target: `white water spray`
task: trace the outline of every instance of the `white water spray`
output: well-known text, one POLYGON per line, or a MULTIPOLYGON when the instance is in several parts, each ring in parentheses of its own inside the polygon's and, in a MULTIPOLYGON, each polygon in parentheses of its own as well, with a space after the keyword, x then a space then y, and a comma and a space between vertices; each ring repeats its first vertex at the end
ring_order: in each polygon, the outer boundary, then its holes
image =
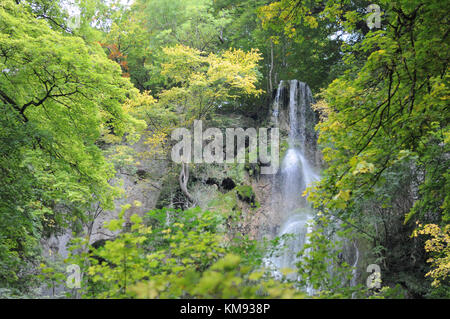
MULTIPOLYGON (((292 79, 289 83, 289 135, 288 139, 289 147, 282 161, 281 172, 278 177, 281 195, 278 202, 272 206, 272 210, 281 209, 282 222, 278 237, 286 235, 279 245, 279 251, 266 260, 266 265, 273 269, 275 277, 280 278, 282 269, 290 269, 295 270, 298 259, 297 255, 307 242, 307 235, 311 230, 308 222, 313 216, 313 212, 302 194, 309 185, 320 178, 307 158, 305 153, 308 146, 307 133, 307 112, 311 112, 312 95, 309 87, 304 83, 292 79)), ((280 82, 273 105, 276 126, 278 123, 278 118, 280 111, 280 97, 284 88, 283 82, 280 82)), ((296 279, 295 271, 286 277, 290 279, 296 279)), ((307 293, 313 294, 312 289, 307 287, 307 293)))

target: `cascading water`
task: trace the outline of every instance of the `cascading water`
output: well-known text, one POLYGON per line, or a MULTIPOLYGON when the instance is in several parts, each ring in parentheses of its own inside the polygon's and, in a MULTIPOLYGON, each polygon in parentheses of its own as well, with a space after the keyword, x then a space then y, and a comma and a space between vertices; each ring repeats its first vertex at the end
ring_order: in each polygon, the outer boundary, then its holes
MULTIPOLYGON (((275 277, 280 277, 282 268, 296 269, 297 254, 303 247, 307 241, 307 234, 310 230, 307 221, 313 217, 312 210, 302 195, 307 186, 313 182, 319 180, 319 176, 315 171, 306 156, 308 144, 307 112, 312 113, 310 106, 313 101, 311 91, 305 83, 293 79, 289 82, 289 108, 288 113, 289 127, 288 148, 282 161, 281 172, 277 175, 278 183, 278 201, 272 201, 272 210, 281 213, 281 226, 277 236, 283 236, 279 251, 266 260, 266 264, 273 269, 275 277)), ((280 81, 273 107, 276 126, 280 112, 280 98, 282 98, 282 92, 285 87, 284 83, 280 81)), ((295 279, 295 275, 289 275, 290 279, 295 279)))
POLYGON ((283 85, 284 82, 281 80, 278 87, 274 102, 273 106, 273 110, 272 114, 277 125, 278 123, 279 111, 281 94, 283 85))

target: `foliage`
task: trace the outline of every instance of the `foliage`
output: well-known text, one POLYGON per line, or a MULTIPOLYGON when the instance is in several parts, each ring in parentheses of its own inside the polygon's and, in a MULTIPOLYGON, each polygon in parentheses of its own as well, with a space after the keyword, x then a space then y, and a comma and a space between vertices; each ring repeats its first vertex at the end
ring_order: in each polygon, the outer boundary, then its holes
POLYGON ((127 66, 123 71, 129 74, 133 83, 142 91, 147 90, 159 91, 164 85, 164 78, 161 73, 164 55, 162 48, 179 44, 207 52, 213 52, 219 41, 217 34, 231 21, 225 12, 214 16, 211 10, 211 0, 162 0, 137 0, 132 3, 131 7, 118 10, 113 16, 110 28, 104 39, 105 47, 114 48, 116 59, 127 66))
POLYGON ((1 280, 3 284, 11 284, 16 281, 22 267, 31 267, 27 261, 32 261, 37 254, 36 245, 42 236, 73 224, 84 217, 82 213, 93 201, 99 201, 106 207, 111 207, 113 198, 118 192, 107 183, 114 173, 96 144, 102 134, 113 132, 117 135, 122 135, 133 126, 131 117, 123 111, 121 104, 133 89, 129 81, 121 77, 119 67, 107 58, 98 44, 87 43, 82 39, 52 28, 47 20, 35 18, 27 3, 19 4, 8 0, 0 3, 0 67, 2 74, 0 81, 0 107, 2 114, 0 132, 1 159, 0 164, 1 179, 0 200, 1 221, 0 234, 2 261, 1 280))
POLYGON ((414 236, 423 235, 428 235, 432 237, 425 242, 425 250, 432 255, 427 261, 432 264, 432 270, 427 273, 426 276, 430 276, 434 279, 432 283, 433 286, 439 287, 442 281, 445 282, 450 270, 450 255, 449 251, 450 235, 450 225, 446 225, 442 230, 438 225, 432 224, 425 225, 419 225, 413 234, 414 236))
POLYGON ((336 222, 319 213, 314 223, 310 226, 313 230, 307 234, 307 241, 298 255, 300 257, 297 266, 297 271, 300 279, 299 284, 304 287, 309 287, 315 294, 325 298, 352 298, 354 293, 358 293, 359 297, 366 293, 365 288, 360 285, 350 285, 353 275, 351 266, 339 257, 342 253, 343 241, 342 239, 348 237, 351 233, 351 229, 347 227, 338 232, 339 236, 336 236, 335 230, 330 231, 330 224, 336 224, 336 222))
POLYGON ((0 295, 5 298, 35 296, 32 287, 45 284, 56 291, 62 287, 65 276, 61 260, 43 257, 39 242, 51 236, 74 231, 67 262, 79 265, 83 274, 81 296, 87 298, 305 298, 302 288, 310 287, 318 297, 347 298, 448 297, 449 166, 448 89, 448 3, 435 0, 381 0, 381 28, 369 28, 366 22, 368 1, 302 0, 135 0, 129 5, 120 0, 78 0, 69 7, 79 14, 79 23, 73 24, 73 14, 67 10, 67 1, 35 0, 3 0, 0 4, 0 214, 0 295), (165 206, 187 208, 189 167, 175 165, 165 174, 158 205, 163 209, 150 211, 145 217, 125 215, 128 206, 106 227, 115 237, 99 246, 89 244, 95 218, 104 210, 112 210, 120 189, 111 185, 117 171, 134 176, 139 156, 165 161, 172 128, 189 125, 198 118, 220 127, 266 125, 268 110, 277 82, 297 78, 308 83, 314 91, 322 90, 315 108, 322 120, 317 126, 324 165, 321 181, 304 192, 318 213, 298 263, 299 281, 277 280, 261 266, 266 247, 248 238, 240 200, 248 202, 257 214, 259 206, 248 180, 259 179, 259 164, 215 166, 210 170, 201 165, 194 167, 189 188, 211 177, 217 181, 229 176, 238 186, 207 204, 211 211, 169 209, 165 206), (371 246, 361 263, 381 264, 384 287, 374 292, 354 283, 353 268, 339 257, 349 240, 371 246), (148 150, 139 155, 130 145, 141 140, 148 150))
POLYGON ((255 195, 251 186, 249 185, 239 185, 235 188, 236 190, 237 196, 243 201, 244 201, 252 205, 252 207, 258 207, 261 205, 255 200, 255 195))
POLYGON ((263 92, 254 86, 258 79, 257 64, 260 57, 256 49, 246 53, 241 50, 229 50, 220 55, 212 54, 206 55, 198 50, 180 45, 163 49, 167 59, 163 66, 162 74, 166 77, 168 81, 177 85, 172 88, 161 92, 158 103, 169 106, 173 111, 182 112, 184 120, 201 119, 221 106, 219 105, 228 100, 236 98, 241 94, 248 95, 257 95, 263 92))
MULTIPOLYGON (((448 51, 444 40, 446 31, 439 21, 447 19, 445 6, 437 1, 405 1, 387 2, 380 3, 386 13, 382 28, 362 34, 358 43, 344 46, 346 53, 345 62, 352 67, 343 75, 332 83, 322 94, 322 110, 326 113, 323 122, 318 125, 320 133, 319 140, 327 166, 322 180, 314 189, 310 189, 309 197, 317 207, 327 215, 337 216, 344 219, 354 218, 397 205, 395 194, 390 192, 390 182, 398 183, 404 182, 403 190, 414 189, 418 184, 418 192, 407 195, 408 201, 396 212, 403 211, 407 215, 405 225, 394 224, 399 234, 403 234, 401 241, 405 241, 410 219, 416 219, 440 223, 448 222, 448 151, 448 109, 447 67, 448 51), (372 198, 377 198, 379 202, 361 211, 361 203, 366 203, 372 198), (413 179, 404 179, 401 171, 413 179)), ((355 10, 344 11, 332 1, 327 1, 323 12, 337 19, 342 16, 354 18, 342 21, 342 28, 351 35, 358 32, 351 21, 363 21, 365 15, 355 10)), ((385 224, 387 217, 382 217, 385 224)))
MULTIPOLYGON (((87 270, 83 277, 85 287, 84 297, 107 298, 178 298, 197 297, 204 298, 269 297, 274 298, 305 297, 302 293, 296 291, 291 284, 281 283, 265 277, 264 271, 255 269, 261 262, 261 258, 254 243, 246 241, 226 241, 224 230, 219 231, 218 226, 222 223, 221 216, 197 208, 183 211, 165 209, 150 211, 144 219, 136 215, 131 216, 131 228, 122 232, 113 240, 107 241, 103 247, 93 249, 88 258, 90 266, 81 268, 87 270)), ((117 220, 113 220, 106 226, 111 230, 123 230, 125 206, 117 220)), ((75 255, 68 262, 81 262, 75 255)))
MULTIPOLYGON (((188 270, 183 277, 175 278, 173 283, 183 289, 186 296, 198 298, 256 298, 260 299, 265 298, 281 298, 285 299, 304 298, 305 294, 295 289, 292 284, 279 282, 271 278, 267 279, 263 279, 264 272, 258 271, 251 271, 252 268, 241 264, 242 259, 238 255, 228 254, 215 263, 203 273, 188 270)), ((139 284, 134 288, 139 298, 151 298, 158 295, 158 287, 162 287, 163 281, 159 285, 151 281, 139 284)))
POLYGON ((232 18, 231 22, 224 31, 224 45, 249 50, 256 47, 263 53, 262 70, 264 81, 260 82, 267 91, 269 100, 273 97, 272 92, 280 80, 299 79, 308 83, 314 91, 324 87, 339 74, 341 66, 340 62, 341 58, 340 46, 343 40, 338 37, 328 37, 338 29, 328 21, 319 21, 319 25, 312 27, 308 24, 292 23, 289 17, 284 17, 283 12, 291 12, 290 17, 299 17, 299 15, 291 10, 295 6, 292 1, 286 1, 286 11, 277 10, 269 14, 269 8, 277 6, 277 2, 269 2, 262 0, 255 1, 219 0, 214 3, 216 10, 227 10, 232 18), (284 31, 285 26, 290 26, 296 30, 295 36, 284 31))

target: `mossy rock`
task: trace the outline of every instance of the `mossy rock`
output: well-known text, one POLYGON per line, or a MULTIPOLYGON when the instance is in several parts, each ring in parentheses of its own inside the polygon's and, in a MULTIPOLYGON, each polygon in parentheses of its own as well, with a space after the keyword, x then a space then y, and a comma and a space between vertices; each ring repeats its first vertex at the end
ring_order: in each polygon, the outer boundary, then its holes
POLYGON ((225 216, 236 216, 240 214, 242 208, 239 204, 239 200, 240 201, 247 203, 253 208, 257 208, 261 206, 256 200, 255 194, 251 186, 247 185, 238 185, 232 190, 224 194, 222 194, 210 201, 208 205, 208 209, 219 213, 225 216))
POLYGON ((235 215, 235 213, 239 211, 239 207, 237 199, 235 190, 232 190, 224 194, 219 195, 219 196, 211 201, 208 205, 208 209, 211 211, 217 212, 225 216, 235 215))
POLYGON ((246 179, 245 164, 241 163, 226 164, 228 163, 218 164, 217 163, 211 164, 204 163, 190 166, 191 172, 190 170, 191 180, 196 179, 205 182, 203 183, 208 183, 208 181, 214 180, 218 181, 217 185, 220 185, 219 181, 229 178, 233 180, 236 184, 242 183, 246 179))
POLYGON ((250 200, 253 196, 254 198, 254 193, 252 187, 248 185, 240 185, 236 187, 236 191, 240 199, 245 201, 250 200))
POLYGON ((249 204, 254 208, 259 207, 259 203, 255 200, 255 194, 251 186, 249 185, 240 185, 235 188, 235 190, 237 195, 240 200, 245 202, 249 204))

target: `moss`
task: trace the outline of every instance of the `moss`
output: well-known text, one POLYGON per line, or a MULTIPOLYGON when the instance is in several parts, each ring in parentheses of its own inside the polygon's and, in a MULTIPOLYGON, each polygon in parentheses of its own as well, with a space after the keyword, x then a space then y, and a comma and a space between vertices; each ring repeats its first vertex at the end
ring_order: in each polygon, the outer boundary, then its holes
POLYGON ((253 197, 254 197, 254 195, 252 187, 248 185, 240 185, 236 187, 236 191, 242 200, 249 199, 253 197))
POLYGON ((230 178, 237 184, 242 183, 245 179, 246 175, 244 163, 240 163, 226 164, 228 163, 218 164, 217 163, 211 164, 205 163, 201 164, 190 165, 190 174, 192 180, 200 180, 206 183, 209 180, 213 179, 217 181, 221 181, 226 178, 230 178))
POLYGON ((214 199, 210 201, 208 205, 208 209, 212 211, 217 212, 225 216, 235 215, 235 213, 239 211, 239 208, 235 190, 232 190, 228 192, 220 195, 214 199))
POLYGON ((258 158, 259 150, 259 144, 255 149, 253 153, 251 154, 249 149, 248 146, 245 150, 245 162, 244 167, 247 172, 248 172, 249 176, 251 176, 255 177, 259 176, 260 171, 260 167, 259 162, 257 163, 250 163, 249 159, 251 155, 255 157, 256 158, 258 158))
POLYGON ((243 182, 245 179, 245 164, 243 163, 238 163, 234 164, 226 164, 224 169, 225 175, 226 177, 230 177, 234 182, 238 184, 243 182))
POLYGON ((289 148, 289 144, 287 140, 282 140, 280 144, 279 157, 280 163, 282 162, 283 158, 284 158, 286 153, 289 148))
POLYGON ((250 185, 238 185, 232 190, 224 194, 220 194, 220 195, 209 202, 208 206, 207 206, 209 210, 217 212, 225 216, 235 216, 240 214, 242 208, 239 204, 238 200, 250 204, 252 208, 259 208, 260 204, 255 199, 255 193, 250 185))
POLYGON ((239 199, 250 204, 253 208, 260 207, 259 203, 255 200, 255 194, 251 186, 249 185, 240 185, 235 188, 235 190, 237 195, 239 199))

